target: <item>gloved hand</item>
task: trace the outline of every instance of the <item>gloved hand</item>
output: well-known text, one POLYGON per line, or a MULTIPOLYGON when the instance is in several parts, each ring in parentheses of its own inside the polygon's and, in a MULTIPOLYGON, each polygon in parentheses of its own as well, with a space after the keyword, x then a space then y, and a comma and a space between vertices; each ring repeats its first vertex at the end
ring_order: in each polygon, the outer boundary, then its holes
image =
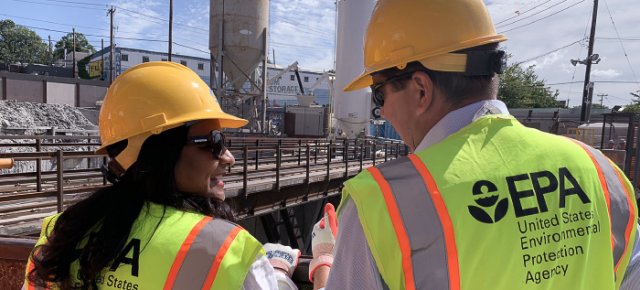
POLYGON ((324 216, 319 222, 315 224, 312 233, 312 248, 313 258, 309 266, 309 278, 313 283, 313 273, 321 266, 327 266, 331 267, 333 262, 333 250, 338 230, 338 226, 336 214, 334 206, 330 203, 326 203, 324 210, 324 216))
POLYGON ((300 250, 291 248, 291 247, 279 244, 271 243, 266 243, 264 247, 268 259, 270 263, 274 268, 274 269, 281 270, 291 277, 294 271, 298 264, 299 258, 301 254, 300 250))

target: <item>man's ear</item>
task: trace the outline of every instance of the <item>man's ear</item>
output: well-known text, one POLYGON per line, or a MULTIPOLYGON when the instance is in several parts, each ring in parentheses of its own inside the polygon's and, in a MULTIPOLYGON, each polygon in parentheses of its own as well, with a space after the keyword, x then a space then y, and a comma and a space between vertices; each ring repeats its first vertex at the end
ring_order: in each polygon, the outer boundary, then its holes
POLYGON ((417 71, 412 77, 413 84, 417 91, 418 99, 417 108, 420 113, 425 111, 429 109, 432 105, 434 100, 434 87, 433 82, 429 76, 429 75, 421 71, 417 71))

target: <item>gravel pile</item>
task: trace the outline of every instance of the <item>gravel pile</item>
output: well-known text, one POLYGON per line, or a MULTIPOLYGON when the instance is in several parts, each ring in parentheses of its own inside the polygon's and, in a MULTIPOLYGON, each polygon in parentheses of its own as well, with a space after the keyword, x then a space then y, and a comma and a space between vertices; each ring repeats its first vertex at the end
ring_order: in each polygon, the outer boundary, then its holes
MULTIPOLYGON (((86 130, 96 130, 97 126, 87 119, 77 108, 66 105, 8 101, 0 101, 0 117, 1 127, 3 131, 8 131, 12 129, 16 129, 23 128, 28 130, 32 128, 51 127, 61 129, 86 130)), ((1 132, 4 134, 11 133, 11 132, 1 132)))
MULTIPOLYGON (((0 153, 37 152, 33 146, 20 146, 20 144, 35 143, 35 139, 19 139, 18 135, 42 135, 51 134, 51 130, 73 130, 77 134, 87 135, 90 131, 97 130, 97 126, 84 116, 77 108, 66 105, 8 101, 0 101, 0 134, 5 136, 16 135, 16 138, 0 138, 0 153)), ((18 161, 12 169, 0 169, 0 174, 27 172, 35 172, 36 161, 18 161)), ((82 147, 83 148, 73 147, 45 146, 41 151, 52 152, 60 149, 64 151, 79 150, 91 150, 96 148, 82 147)), ((76 159, 66 159, 64 169, 69 169, 81 167, 86 167, 86 162, 76 159)), ((57 167, 54 160, 42 160, 42 170, 53 170, 57 167)))

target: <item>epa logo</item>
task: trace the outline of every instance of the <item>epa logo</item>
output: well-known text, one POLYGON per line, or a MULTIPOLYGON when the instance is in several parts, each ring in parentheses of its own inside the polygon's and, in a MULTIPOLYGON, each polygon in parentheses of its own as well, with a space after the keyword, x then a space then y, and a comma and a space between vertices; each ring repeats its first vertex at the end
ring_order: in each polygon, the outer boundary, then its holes
POLYGON ((473 187, 473 193, 476 205, 469 205, 468 208, 469 212, 473 218, 483 223, 491 224, 499 221, 504 218, 508 210, 509 204, 508 198, 499 199, 498 190, 496 185, 489 181, 482 180, 475 183, 473 187))
POLYGON ((584 204, 592 203, 590 199, 568 168, 563 167, 558 169, 558 174, 546 170, 505 177, 505 181, 509 194, 507 198, 500 199, 497 186, 492 182, 485 180, 481 180, 474 183, 472 191, 476 203, 468 206, 469 214, 479 222, 490 224, 496 223, 504 218, 509 208, 510 200, 513 207, 514 214, 517 218, 549 212, 548 199, 556 199, 558 208, 565 208, 568 203, 580 202, 584 204), (527 199, 534 202, 523 203, 527 199))

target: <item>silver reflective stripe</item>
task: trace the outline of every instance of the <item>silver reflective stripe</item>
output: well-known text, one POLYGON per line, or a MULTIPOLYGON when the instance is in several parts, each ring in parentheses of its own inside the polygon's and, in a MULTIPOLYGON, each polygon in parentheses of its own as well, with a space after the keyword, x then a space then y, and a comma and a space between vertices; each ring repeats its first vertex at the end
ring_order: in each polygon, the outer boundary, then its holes
POLYGON ((232 230, 237 226, 221 219, 214 218, 205 225, 195 238, 179 270, 172 289, 201 289, 210 271, 220 249, 232 230))
POLYGON ((630 216, 630 206, 628 202, 628 198, 625 192, 624 187, 617 175, 615 169, 611 164, 607 158, 596 149, 586 146, 581 146, 590 152, 602 170, 602 172, 605 177, 606 183, 609 193, 610 210, 609 214, 611 222, 611 233, 614 239, 614 246, 613 250, 614 264, 617 266, 624 253, 627 243, 625 234, 628 224, 630 216))
POLYGON ((382 175, 389 184, 398 207, 411 247, 411 256, 415 282, 415 289, 449 289, 449 277, 444 232, 437 212, 423 179, 409 158, 404 157, 377 167, 382 175))

